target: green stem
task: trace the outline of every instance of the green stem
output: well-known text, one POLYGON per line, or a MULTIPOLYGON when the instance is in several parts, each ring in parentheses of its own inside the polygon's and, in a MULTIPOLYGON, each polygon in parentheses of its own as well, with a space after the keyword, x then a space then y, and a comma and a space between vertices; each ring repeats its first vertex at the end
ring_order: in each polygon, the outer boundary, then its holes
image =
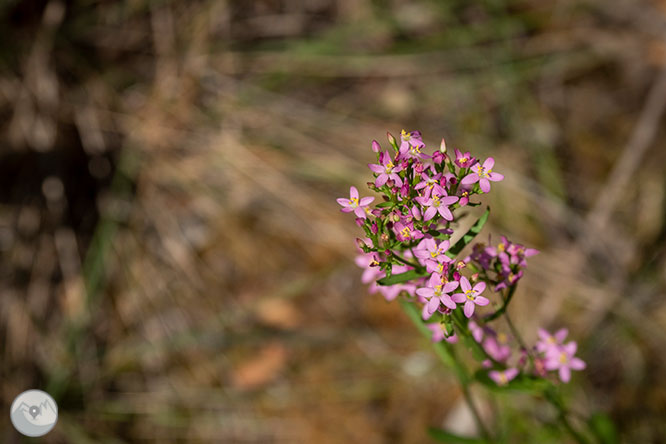
MULTIPOLYGON (((458 360, 452 347, 447 342, 438 342, 433 344, 436 353, 442 362, 449 367, 453 369, 460 385, 463 396, 473 416, 475 422, 480 433, 485 440, 489 442, 494 442, 490 435, 473 400, 469 388, 471 379, 464 365, 458 360)), ((425 337, 431 340, 432 333, 422 320, 418 311, 415 307, 413 302, 404 300, 400 300, 400 304, 403 310, 418 329, 425 337)))
POLYGON ((518 285, 514 284, 508 289, 507 295, 504 299, 503 305, 496 311, 489 316, 485 318, 483 322, 486 323, 498 318, 500 316, 505 313, 518 285))
POLYGON ((559 396, 552 387, 544 391, 545 398, 555 407, 558 412, 558 419, 566 431, 580 444, 589 444, 589 440, 573 427, 573 426, 568 419, 568 412, 559 396))
POLYGON ((400 262, 404 264, 412 267, 416 269, 417 270, 423 270, 423 267, 417 264, 411 262, 397 255, 395 252, 391 251, 391 256, 400 262))

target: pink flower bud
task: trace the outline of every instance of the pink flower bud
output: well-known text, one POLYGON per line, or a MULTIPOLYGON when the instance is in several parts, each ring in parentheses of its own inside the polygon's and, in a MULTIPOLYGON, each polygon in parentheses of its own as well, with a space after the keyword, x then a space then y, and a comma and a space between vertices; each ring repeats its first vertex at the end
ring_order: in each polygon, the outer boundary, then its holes
POLYGON ((376 222, 373 222, 371 225, 370 229, 373 234, 377 234, 378 232, 378 226, 376 222))
POLYGON ((440 152, 442 153, 446 153, 446 143, 444 138, 442 138, 440 146, 440 152))
POLYGON ((437 151, 438 152, 433 153, 432 158, 434 163, 438 165, 442 163, 444 160, 444 156, 441 152, 437 151))
POLYGON ((373 140, 372 143, 371 148, 372 146, 372 151, 376 153, 380 152, 381 148, 379 144, 376 140, 373 140))
POLYGON ((357 225, 357 226, 362 227, 364 225, 365 219, 363 218, 356 218, 355 221, 357 225))
POLYGON ((388 140, 391 145, 396 145, 396 140, 393 135, 389 132, 387 132, 387 138, 388 140))

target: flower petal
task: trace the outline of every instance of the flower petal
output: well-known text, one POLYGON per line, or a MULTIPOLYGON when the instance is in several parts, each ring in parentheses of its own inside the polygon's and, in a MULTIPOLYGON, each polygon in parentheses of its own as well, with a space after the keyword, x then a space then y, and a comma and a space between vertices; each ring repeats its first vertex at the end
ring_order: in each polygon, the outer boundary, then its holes
POLYGON ((384 185, 387 182, 388 178, 389 178, 387 174, 383 173, 381 173, 377 178, 375 182, 375 186, 380 187, 384 185))
POLYGON ((583 370, 586 366, 585 362, 578 358, 575 357, 571 359, 570 363, 570 367, 575 370, 583 370))
POLYGON ((466 176, 461 180, 461 184, 466 185, 470 184, 475 183, 479 181, 479 177, 477 173, 473 173, 466 176))
POLYGON ((484 292, 486 288, 486 283, 482 281, 473 286, 473 290, 478 294, 480 294, 484 292))
POLYGON ((483 164, 483 168, 486 170, 492 169, 495 163, 494 158, 490 157, 486 159, 483 164))
POLYGON ((571 377, 571 373, 569 367, 564 366, 559 368, 559 376, 562 382, 567 383, 569 382, 571 377))
POLYGON ((457 306, 450 296, 445 294, 440 297, 440 299, 441 303, 452 310, 456 308, 457 306))
POLYGON ((490 183, 487 178, 481 178, 479 182, 481 190, 485 193, 488 193, 490 190, 490 183))
POLYGON ((488 176, 489 180, 494 181, 500 181, 504 179, 504 175, 494 172, 492 172, 488 174, 488 176))
POLYGON ((462 276, 460 280, 460 285, 462 290, 466 292, 472 288, 470 283, 466 276, 462 276))
POLYGON ((469 318, 473 315, 475 306, 473 302, 471 300, 467 300, 467 301, 464 306, 464 315, 468 318, 469 318))
POLYGON ((367 196, 369 197, 364 197, 360 199, 360 201, 359 205, 362 206, 366 206, 373 202, 375 198, 376 197, 367 196))
POLYGON ((436 208, 431 206, 426 211, 424 215, 424 221, 427 221, 433 218, 437 212, 437 210, 436 208))
POLYGON ((342 205, 340 206, 348 207, 351 205, 351 201, 349 199, 343 198, 337 198, 336 200, 338 204, 342 205))
POLYGON ((353 199, 357 199, 359 198, 359 194, 357 189, 355 186, 351 186, 350 189, 350 197, 353 199))
POLYGON ((459 283, 456 281, 449 281, 451 282, 447 282, 443 287, 442 292, 447 293, 448 293, 454 290, 458 287, 459 283))
POLYGON ((485 306, 489 304, 489 300, 486 298, 482 296, 477 296, 474 301, 477 305, 481 306, 485 306))
POLYGON ((462 293, 455 293, 457 294, 453 294, 451 297, 452 300, 458 303, 462 303, 465 302, 466 298, 464 294, 462 293))
POLYGON ((369 169, 373 172, 379 174, 384 172, 385 170, 385 168, 383 166, 375 164, 368 164, 369 169))

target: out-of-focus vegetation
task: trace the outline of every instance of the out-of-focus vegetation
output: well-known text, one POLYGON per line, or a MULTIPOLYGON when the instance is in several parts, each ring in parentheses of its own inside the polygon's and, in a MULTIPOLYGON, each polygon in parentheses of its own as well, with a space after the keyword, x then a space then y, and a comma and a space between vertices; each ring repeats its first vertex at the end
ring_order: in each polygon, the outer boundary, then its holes
MULTIPOLYGON (((30 387, 47 389, 60 404, 60 422, 44 443, 198 442, 425 443, 427 426, 444 426, 469 434, 471 425, 452 377, 438 362, 397 306, 367 294, 353 261, 357 231, 350 216, 340 213, 334 199, 368 180, 372 138, 384 143, 386 130, 419 129, 432 147, 445 135, 450 146, 492 156, 507 179, 493 189, 493 232, 509 233, 516 241, 540 248, 517 292, 511 314, 526 338, 534 339, 537 326, 569 327, 589 367, 564 391, 578 412, 606 411, 627 443, 662 443, 666 434, 666 205, 665 201, 666 3, 660 0, 384 1, 325 0, 189 1, 4 0, 0 12, 0 441, 21 442, 9 423, 8 406, 18 393, 30 387)), ((496 419, 514 442, 567 442, 549 426, 555 414, 526 396, 490 402, 478 391, 486 417, 496 419)))

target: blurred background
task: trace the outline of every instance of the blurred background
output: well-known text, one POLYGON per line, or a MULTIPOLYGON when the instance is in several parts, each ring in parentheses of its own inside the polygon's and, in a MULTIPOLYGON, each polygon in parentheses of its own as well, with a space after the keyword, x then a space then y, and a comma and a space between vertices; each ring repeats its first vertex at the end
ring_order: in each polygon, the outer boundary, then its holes
MULTIPOLYGON (((503 234, 542 251, 531 262, 510 309, 520 331, 532 342, 538 327, 568 328, 589 368, 564 389, 571 406, 582 415, 600 409, 611 416, 626 443, 666 443, 666 204, 665 200, 666 4, 663 0, 487 0, 483 1, 329 0, 184 1, 1 0, 0 13, 0 442, 23 442, 9 422, 9 406, 16 395, 29 388, 43 388, 58 400, 61 417, 45 443, 223 442, 426 443, 428 425, 473 433, 456 383, 397 305, 367 293, 354 262, 356 237, 361 234, 350 215, 340 213, 335 199, 370 180, 371 140, 378 139, 387 149, 386 131, 420 130, 432 150, 444 136, 449 146, 496 158, 496 169, 507 177, 483 200, 494 210, 481 238, 503 234)), ((522 395, 489 400, 478 391, 483 412, 510 432, 515 442, 569 442, 547 425, 555 415, 539 401, 522 395)))

